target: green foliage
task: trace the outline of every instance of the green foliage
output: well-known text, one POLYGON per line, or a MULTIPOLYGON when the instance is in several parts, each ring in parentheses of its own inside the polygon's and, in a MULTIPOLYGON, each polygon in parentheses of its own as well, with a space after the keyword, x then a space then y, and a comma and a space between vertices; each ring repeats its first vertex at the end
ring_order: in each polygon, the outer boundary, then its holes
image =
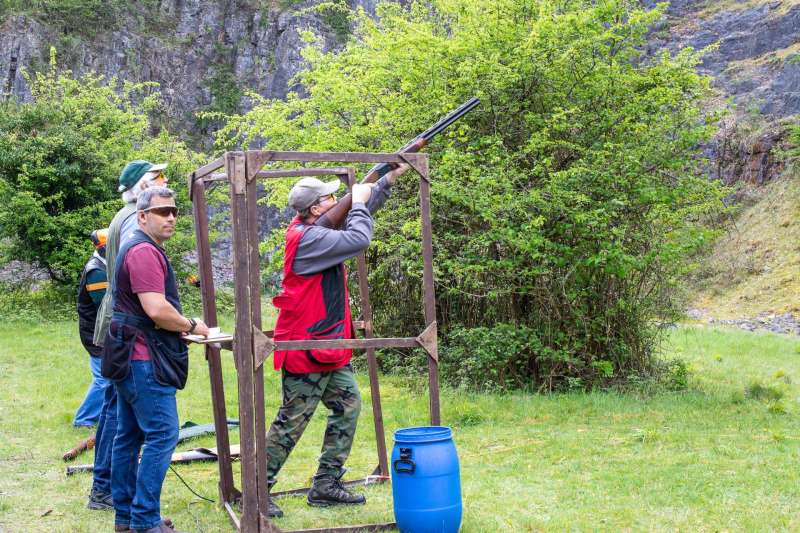
POLYGON ((36 287, 26 286, 6 286, 0 285, 0 321, 5 322, 25 322, 38 323, 55 320, 74 319, 76 314, 77 288, 45 282, 40 286, 36 287))
POLYGON ((340 42, 345 42, 352 32, 353 17, 353 13, 345 0, 334 0, 330 1, 321 2, 302 11, 317 14, 325 25, 332 30, 340 42))
POLYGON ((64 34, 74 34, 90 37, 118 28, 123 21, 132 19, 129 15, 136 15, 141 24, 154 21, 158 15, 159 2, 155 0, 141 0, 135 3, 122 0, 0 0, 0 17, 9 14, 28 14, 49 25, 59 27, 64 34))
POLYGON ((197 125, 200 133, 206 136, 220 126, 219 117, 240 112, 241 100, 245 93, 239 86, 233 68, 230 63, 220 63, 214 67, 212 76, 204 82, 211 92, 211 102, 198 111, 197 125))
MULTIPOLYGON (((716 117, 706 116, 699 105, 709 93, 709 81, 694 71, 699 55, 690 49, 643 58, 644 36, 663 13, 664 6, 644 12, 636 2, 435 0, 408 5, 382 4, 377 22, 360 14, 352 38, 341 52, 324 52, 313 38, 303 54, 309 65, 295 80, 304 90, 282 101, 256 98, 252 112, 230 118, 218 137, 219 144, 265 145, 272 150, 392 151, 472 95, 480 96, 483 105, 431 145, 432 195, 439 327, 453 350, 462 352, 481 335, 465 333, 472 327, 504 346, 505 334, 517 328, 528 342, 519 354, 501 354, 485 342, 473 361, 477 368, 508 364, 500 381, 497 373, 486 373, 487 386, 554 386, 563 381, 582 388, 610 376, 627 376, 647 370, 658 335, 653 319, 670 319, 680 308, 672 287, 690 266, 686 258, 709 239, 708 221, 721 206, 724 188, 699 176, 697 146, 711 134, 716 117)), ((368 253, 377 331, 388 336, 422 330, 420 229, 416 179, 410 174, 396 185, 387 208, 378 214, 374 239, 368 253)), ((270 200, 282 206, 288 184, 270 189, 270 200)), ((475 382, 458 374, 455 364, 448 380, 475 382)))
MULTIPOLYGON (((55 52, 51 52, 50 70, 27 77, 33 97, 30 103, 9 102, 0 107, 0 236, 7 239, 7 253, 9 257, 39 264, 58 282, 74 285, 92 249, 88 236, 92 230, 107 226, 121 204, 116 190, 118 174, 128 160, 139 158, 169 162, 168 174, 179 195, 178 202, 184 213, 190 211, 183 177, 198 163, 198 157, 164 131, 152 136, 148 112, 159 104, 152 84, 119 84, 113 79, 106 83, 98 75, 90 74, 75 79, 69 71, 59 72, 56 67, 55 52)), ((191 248, 190 221, 184 216, 179 222, 178 235, 168 243, 167 248, 179 259, 191 248)), ((180 274, 186 269, 178 265, 180 274)))
POLYGON ((665 362, 662 367, 664 371, 661 375, 661 383, 665 385, 667 390, 674 391, 683 391, 688 389, 689 379, 689 368, 687 364, 684 360, 676 358, 665 362))
MULTIPOLYGON (((547 352, 537 337, 536 330, 522 326, 518 327, 508 324, 497 324, 492 327, 476 327, 472 328, 454 327, 450 330, 447 341, 441 350, 440 361, 442 374, 455 386, 493 391, 504 391, 528 387, 532 376, 538 381, 539 372, 547 373, 547 369, 543 369, 542 365, 550 366, 540 354, 547 352)), ((550 352, 550 356, 558 356, 550 352)))
POLYGON ((776 402, 780 400, 784 397, 784 391, 777 386, 771 385, 765 385, 759 381, 753 381, 745 388, 745 396, 751 399, 772 402, 776 402))
POLYGON ((800 168, 800 117, 795 117, 795 121, 787 126, 787 148, 780 153, 781 158, 788 162, 792 166, 796 169, 800 168))

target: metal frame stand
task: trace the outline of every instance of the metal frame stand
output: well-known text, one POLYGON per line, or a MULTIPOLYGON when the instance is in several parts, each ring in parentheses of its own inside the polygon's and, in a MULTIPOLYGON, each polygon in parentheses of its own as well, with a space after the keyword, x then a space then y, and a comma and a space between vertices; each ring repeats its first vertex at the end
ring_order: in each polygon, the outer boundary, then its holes
MULTIPOLYGON (((367 355, 379 466, 365 479, 345 483, 349 485, 389 481, 389 471, 378 380, 378 371, 375 349, 388 347, 423 348, 428 356, 430 424, 440 425, 437 330, 434 293, 430 185, 427 154, 236 151, 226 153, 220 158, 196 170, 189 177, 190 198, 193 204, 194 226, 196 236, 204 320, 210 327, 218 325, 210 249, 206 189, 209 184, 223 182, 230 183, 234 269, 236 326, 232 344, 206 344, 220 472, 219 490, 221 503, 237 530, 248 533, 282 532, 267 516, 270 495, 267 489, 266 423, 264 401, 264 363, 274 350, 337 348, 365 349, 367 355), (420 176, 419 192, 422 224, 423 288, 425 329, 416 337, 396 338, 374 338, 367 277, 367 266, 364 252, 357 257, 359 287, 363 313, 354 328, 363 332, 363 339, 284 341, 273 341, 272 331, 262 331, 259 241, 257 229, 257 179, 336 175, 351 187, 355 176, 352 168, 304 168, 293 170, 261 170, 269 162, 294 162, 387 163, 408 163, 420 176), (221 363, 221 349, 232 349, 238 378, 241 468, 241 491, 234 486, 221 363), (234 509, 241 504, 241 516, 234 509), (223 173, 213 173, 222 167, 223 173)), ((395 523, 386 523, 299 530, 293 533, 376 531, 394 529, 395 523)), ((306 493, 309 487, 275 493, 271 496, 306 493)))

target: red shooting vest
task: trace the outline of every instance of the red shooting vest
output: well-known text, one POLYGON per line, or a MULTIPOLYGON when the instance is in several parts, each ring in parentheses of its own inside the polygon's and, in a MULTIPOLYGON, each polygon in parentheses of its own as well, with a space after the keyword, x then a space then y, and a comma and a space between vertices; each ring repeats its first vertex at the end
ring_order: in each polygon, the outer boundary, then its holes
MULTIPOLYGON (((353 338, 351 317, 344 264, 340 264, 315 274, 305 276, 294 273, 292 267, 300 240, 309 226, 303 224, 296 216, 290 224, 285 236, 284 274, 282 284, 282 293, 273 298, 273 304, 279 311, 274 333, 275 341, 300 340, 348 339, 353 338)), ((352 349, 316 349, 312 350, 280 350, 274 352, 274 366, 276 370, 283 368, 292 373, 303 373, 329 371, 343 367, 351 360, 352 349)))

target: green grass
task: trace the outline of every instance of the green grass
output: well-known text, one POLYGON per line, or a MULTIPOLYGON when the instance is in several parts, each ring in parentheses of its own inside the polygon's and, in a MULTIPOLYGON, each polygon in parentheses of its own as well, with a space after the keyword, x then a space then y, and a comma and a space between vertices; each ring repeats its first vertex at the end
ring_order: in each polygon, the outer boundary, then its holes
MULTIPOLYGON (((800 339, 730 330, 674 329, 665 348, 665 355, 683 357, 692 369, 689 392, 647 395, 606 392, 544 396, 520 394, 501 396, 442 391, 443 421, 452 426, 461 460, 465 532, 532 531, 791 531, 800 529, 800 388, 800 339)), ((90 475, 65 476, 61 454, 87 433, 71 428, 70 421, 88 382, 87 364, 72 321, 37 325, 4 324, 0 334, 0 531, 110 531, 112 514, 84 509, 90 475)), ((302 498, 281 499, 287 517, 276 522, 283 530, 392 520, 390 486, 365 488, 368 499, 366 507, 324 510, 307 507, 302 498)), ((214 505, 196 498, 169 472, 162 497, 163 511, 185 531, 231 531, 226 516, 214 505)), ((381 386, 388 436, 395 428, 426 423, 427 398, 420 387, 384 377, 381 386)), ((304 485, 314 472, 325 416, 319 411, 281 474, 279 489, 304 485)), ((201 353, 193 347, 189 384, 177 395, 181 420, 211 421, 207 371, 201 353)), ((368 389, 361 375, 365 408, 349 465, 353 477, 366 475, 376 464, 368 389)), ((216 500, 216 463, 180 466, 176 469, 196 491, 216 500)), ((224 362, 229 414, 236 417, 234 368, 229 358, 224 362)), ((267 386, 269 418, 277 407, 279 379, 270 371, 267 386)), ((184 444, 180 449, 214 444, 211 437, 184 444)))

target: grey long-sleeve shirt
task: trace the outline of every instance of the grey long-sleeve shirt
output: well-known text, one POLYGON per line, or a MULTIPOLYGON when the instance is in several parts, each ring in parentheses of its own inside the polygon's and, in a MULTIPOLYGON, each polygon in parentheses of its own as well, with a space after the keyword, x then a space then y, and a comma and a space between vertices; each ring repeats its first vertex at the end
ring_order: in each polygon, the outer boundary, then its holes
POLYGON ((367 203, 354 203, 346 219, 344 229, 338 230, 312 225, 308 228, 299 242, 292 268, 295 273, 302 275, 309 275, 314 274, 341 263, 357 255, 368 247, 372 238, 373 222, 371 215, 383 206, 391 191, 391 186, 384 176, 376 184, 367 203))

